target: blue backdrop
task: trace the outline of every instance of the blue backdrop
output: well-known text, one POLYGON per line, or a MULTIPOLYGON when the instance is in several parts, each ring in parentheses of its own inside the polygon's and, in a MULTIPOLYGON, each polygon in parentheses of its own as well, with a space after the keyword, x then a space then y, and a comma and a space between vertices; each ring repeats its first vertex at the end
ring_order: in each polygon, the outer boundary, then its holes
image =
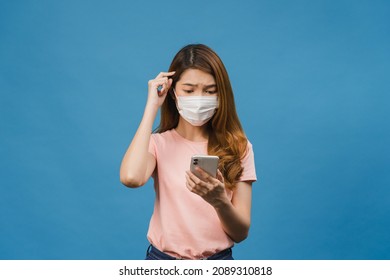
POLYGON ((0 174, 0 259, 143 259, 147 244, 146 233, 153 206, 154 194, 151 179, 142 189, 128 189, 119 183, 119 168, 122 157, 141 119, 147 95, 147 81, 168 68, 174 54, 187 43, 205 43, 217 51, 228 69, 235 93, 237 109, 245 130, 254 148, 259 181, 253 185, 253 204, 252 225, 248 239, 235 246, 236 259, 390 259, 390 158, 389 143, 390 3, 384 0, 292 1, 284 0, 252 1, 168 1, 79 1, 21 0, 0 2, 0 174))

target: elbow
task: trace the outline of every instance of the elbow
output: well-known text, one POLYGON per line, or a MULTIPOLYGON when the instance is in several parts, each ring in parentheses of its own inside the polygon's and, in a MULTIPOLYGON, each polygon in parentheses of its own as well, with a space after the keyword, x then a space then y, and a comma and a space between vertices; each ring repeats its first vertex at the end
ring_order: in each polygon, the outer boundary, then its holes
POLYGON ((232 238, 235 243, 239 243, 245 240, 248 236, 249 231, 247 230, 245 231, 244 231, 238 235, 233 238, 232 238))
POLYGON ((239 243, 245 240, 248 236, 249 235, 250 221, 248 221, 244 223, 239 231, 235 232, 235 234, 231 236, 230 236, 232 240, 236 243, 239 243))
POLYGON ((135 176, 133 176, 130 174, 125 174, 127 175, 121 174, 120 177, 120 182, 125 186, 131 188, 137 188, 142 186, 146 183, 145 181, 140 179, 135 176))

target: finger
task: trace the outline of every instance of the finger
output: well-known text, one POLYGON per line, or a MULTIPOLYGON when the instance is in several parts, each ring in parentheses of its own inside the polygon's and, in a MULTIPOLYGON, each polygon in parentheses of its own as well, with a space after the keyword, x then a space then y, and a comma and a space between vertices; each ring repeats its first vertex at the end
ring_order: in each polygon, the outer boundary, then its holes
POLYGON ((149 81, 149 87, 156 89, 160 86, 161 86, 166 82, 168 82, 168 78, 165 77, 165 78, 154 79, 149 81))
POLYGON ((206 195, 208 190, 207 187, 197 184, 196 185, 193 181, 189 180, 190 181, 186 181, 186 185, 187 189, 193 193, 202 197, 206 195))
POLYGON ((175 73, 175 71, 170 71, 172 72, 160 72, 156 77, 156 79, 159 79, 160 78, 173 76, 175 73))
POLYGON ((198 194, 196 195, 201 195, 200 191, 201 189, 186 173, 186 185, 187 189, 193 193, 198 194))
POLYGON ((195 185, 200 184, 201 182, 201 180, 194 174, 190 171, 186 171, 186 176, 187 176, 189 181, 195 185))
POLYGON ((168 78, 164 77, 165 78, 155 79, 153 82, 153 83, 152 87, 156 90, 159 95, 163 95, 167 92, 169 88, 168 87, 169 81, 168 83, 168 78))
POLYGON ((218 168, 217 173, 217 179, 223 183, 224 183, 224 178, 222 173, 218 168))
POLYGON ((168 82, 168 78, 166 77, 161 77, 163 78, 158 78, 157 80, 157 78, 153 80, 153 84, 156 85, 161 85, 168 82))
POLYGON ((211 181, 212 178, 215 178, 213 177, 208 173, 201 168, 200 167, 196 167, 196 170, 204 180, 204 181, 208 182, 206 181, 211 181))
POLYGON ((173 80, 174 79, 168 79, 168 89, 172 86, 173 80))
MULTIPOLYGON (((162 85, 162 81, 164 81, 166 80, 169 85, 169 80, 173 80, 172 79, 168 79, 173 75, 174 75, 175 71, 171 71, 173 72, 162 72, 157 75, 155 79, 149 80, 149 84, 152 85, 156 85, 157 82, 157 86, 158 86, 162 85)), ((172 83, 171 81, 170 83, 172 83)))
POLYGON ((164 95, 167 91, 168 92, 169 89, 171 84, 172 84, 172 79, 168 79, 170 80, 166 80, 161 87, 161 91, 164 95))
POLYGON ((209 189, 209 183, 205 181, 202 180, 190 171, 187 171, 187 172, 186 176, 189 188, 191 191, 201 195, 208 189, 209 189))
POLYGON ((188 175, 186 174, 185 176, 186 180, 186 184, 187 188, 191 190, 193 185, 194 185, 192 181, 188 175))

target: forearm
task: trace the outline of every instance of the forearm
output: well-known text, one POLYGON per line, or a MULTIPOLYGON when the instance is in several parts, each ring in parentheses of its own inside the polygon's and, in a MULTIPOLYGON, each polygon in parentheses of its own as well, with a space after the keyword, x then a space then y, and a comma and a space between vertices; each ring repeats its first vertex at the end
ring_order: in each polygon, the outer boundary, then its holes
POLYGON ((143 117, 134 137, 132 141, 123 158, 120 170, 120 174, 121 182, 127 186, 132 187, 137 187, 142 185, 146 182, 147 178, 148 160, 148 149, 154 121, 158 110, 158 106, 157 108, 151 105, 147 104, 144 113, 143 117))
POLYGON ((246 215, 239 211, 230 201, 226 201, 217 206, 214 207, 220 220, 222 226, 224 230, 230 237, 234 242, 238 243, 244 240, 247 236, 249 231, 250 223, 250 214, 246 215))

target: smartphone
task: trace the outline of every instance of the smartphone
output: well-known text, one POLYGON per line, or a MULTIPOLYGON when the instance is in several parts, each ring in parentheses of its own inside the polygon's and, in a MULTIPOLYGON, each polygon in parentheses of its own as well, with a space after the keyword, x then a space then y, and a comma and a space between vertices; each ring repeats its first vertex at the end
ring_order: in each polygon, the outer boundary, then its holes
POLYGON ((194 169, 198 166, 208 173, 212 176, 215 177, 217 176, 217 171, 219 158, 218 156, 206 155, 194 155, 191 157, 190 170, 190 171, 196 175, 197 176, 201 178, 201 175, 194 169))

